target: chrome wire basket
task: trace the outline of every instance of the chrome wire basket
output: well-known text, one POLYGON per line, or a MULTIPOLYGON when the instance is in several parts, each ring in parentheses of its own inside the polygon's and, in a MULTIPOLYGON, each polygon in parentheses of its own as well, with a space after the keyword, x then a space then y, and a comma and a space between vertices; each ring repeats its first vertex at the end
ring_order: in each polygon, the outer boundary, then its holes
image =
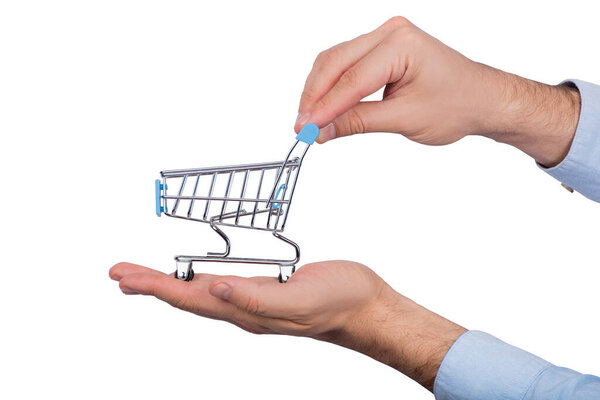
POLYGON ((155 192, 156 214, 193 221, 208 223, 213 230, 218 233, 225 243, 225 250, 221 252, 209 252, 204 256, 180 255, 175 256, 176 264, 175 278, 188 281, 193 279, 194 272, 191 265, 195 262, 223 262, 279 265, 279 282, 286 282, 293 273, 300 258, 300 249, 296 243, 282 235, 286 224, 301 166, 307 152, 318 136, 320 128, 310 123, 305 125, 296 137, 296 141, 290 149, 283 161, 241 165, 160 171, 161 178, 155 181, 155 192), (277 238, 292 246, 295 252, 294 258, 286 259, 230 257, 231 241, 221 228, 223 226, 265 231, 270 231, 277 238), (302 149, 299 143, 305 144, 302 149))

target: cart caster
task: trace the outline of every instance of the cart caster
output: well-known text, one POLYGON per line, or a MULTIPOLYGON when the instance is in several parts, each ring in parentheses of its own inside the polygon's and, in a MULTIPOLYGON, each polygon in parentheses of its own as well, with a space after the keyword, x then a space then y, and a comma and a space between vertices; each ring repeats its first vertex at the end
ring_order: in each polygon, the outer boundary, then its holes
POLYGON ((192 261, 176 261, 177 268, 174 274, 174 278, 186 281, 191 281, 194 277, 194 272, 192 268, 192 261))
POLYGON ((278 279, 280 283, 284 283, 288 281, 288 280, 295 271, 295 265, 287 266, 280 265, 279 268, 280 268, 280 272, 278 278, 278 279))

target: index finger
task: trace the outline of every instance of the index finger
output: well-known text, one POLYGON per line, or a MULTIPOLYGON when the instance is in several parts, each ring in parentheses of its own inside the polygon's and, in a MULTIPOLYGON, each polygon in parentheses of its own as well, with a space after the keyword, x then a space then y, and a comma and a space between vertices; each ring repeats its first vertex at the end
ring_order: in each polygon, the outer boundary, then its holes
POLYGON ((317 101, 309 112, 311 117, 307 120, 321 127, 325 126, 357 104, 365 97, 375 92, 389 83, 400 80, 404 74, 406 67, 402 54, 399 55, 394 41, 384 41, 353 66, 344 72, 332 89, 321 99, 317 101))
POLYGON ((331 48, 320 53, 317 57, 311 71, 306 80, 300 101, 299 111, 300 115, 306 112, 331 89, 346 70, 352 66, 373 49, 393 30, 401 23, 401 18, 397 17, 391 19, 373 31, 346 42, 341 43, 331 48))
POLYGON ((109 271, 109 277, 113 280, 119 281, 125 276, 129 274, 136 273, 148 273, 158 275, 165 275, 163 272, 146 267, 139 265, 131 263, 125 262, 121 262, 114 265, 109 271))
POLYGON ((236 310, 228 304, 219 301, 208 293, 208 287, 210 283, 215 277, 215 275, 203 274, 196 274, 193 281, 188 282, 176 279, 171 275, 161 274, 157 274, 146 272, 139 272, 126 275, 121 278, 119 286, 130 293, 135 293, 153 296, 175 307, 198 314, 202 316, 217 319, 223 319, 227 316, 231 316, 236 310))

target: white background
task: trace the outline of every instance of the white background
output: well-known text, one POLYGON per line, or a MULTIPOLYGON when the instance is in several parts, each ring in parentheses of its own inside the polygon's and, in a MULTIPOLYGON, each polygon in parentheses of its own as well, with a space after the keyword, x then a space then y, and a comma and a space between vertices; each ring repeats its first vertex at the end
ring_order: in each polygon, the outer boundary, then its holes
MULTIPOLYGON (((152 298, 124 296, 108 277, 108 268, 124 259, 171 272, 174 254, 219 249, 220 241, 205 225, 154 216, 153 181, 163 169, 281 160, 293 140, 292 128, 302 87, 317 52, 373 29, 393 15, 402 15, 472 59, 550 84, 572 77, 600 83, 600 57, 597 49, 600 32, 594 2, 472 1, 318 1, 293 2, 107 1, 2 1, 0 7, 1 262, 0 299, 0 398, 236 398, 432 398, 430 394, 394 370, 357 353, 309 339, 251 335, 231 325, 182 312, 152 298)), ((286 233, 302 246, 303 262, 342 258, 366 263, 402 294, 469 328, 484 330, 560 365, 598 375, 600 355, 598 233, 600 206, 577 194, 570 194, 519 151, 482 138, 469 138, 451 146, 432 148, 414 144, 396 134, 369 134, 312 147, 305 160, 286 233)), ((243 274, 277 274, 276 268, 219 265, 212 270, 243 274)), ((239 254, 256 244, 251 236, 240 244, 233 239, 239 254)))

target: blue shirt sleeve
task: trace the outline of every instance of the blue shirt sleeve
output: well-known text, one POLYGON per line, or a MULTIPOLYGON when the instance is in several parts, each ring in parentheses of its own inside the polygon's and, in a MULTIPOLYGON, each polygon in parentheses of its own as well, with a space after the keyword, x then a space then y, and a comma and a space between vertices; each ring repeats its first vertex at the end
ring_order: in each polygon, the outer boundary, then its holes
POLYGON ((438 371, 434 385, 434 395, 437 400, 485 400, 489 399, 516 400, 600 400, 600 378, 590 375, 584 375, 568 369, 557 367, 534 355, 503 342, 496 338, 483 332, 469 331, 459 337, 447 353, 438 371))
POLYGON ((578 125, 569 152, 562 162, 551 168, 540 167, 567 187, 578 192, 595 201, 600 202, 600 86, 579 80, 570 80, 565 82, 576 86, 580 93, 581 99, 581 108, 578 125))

